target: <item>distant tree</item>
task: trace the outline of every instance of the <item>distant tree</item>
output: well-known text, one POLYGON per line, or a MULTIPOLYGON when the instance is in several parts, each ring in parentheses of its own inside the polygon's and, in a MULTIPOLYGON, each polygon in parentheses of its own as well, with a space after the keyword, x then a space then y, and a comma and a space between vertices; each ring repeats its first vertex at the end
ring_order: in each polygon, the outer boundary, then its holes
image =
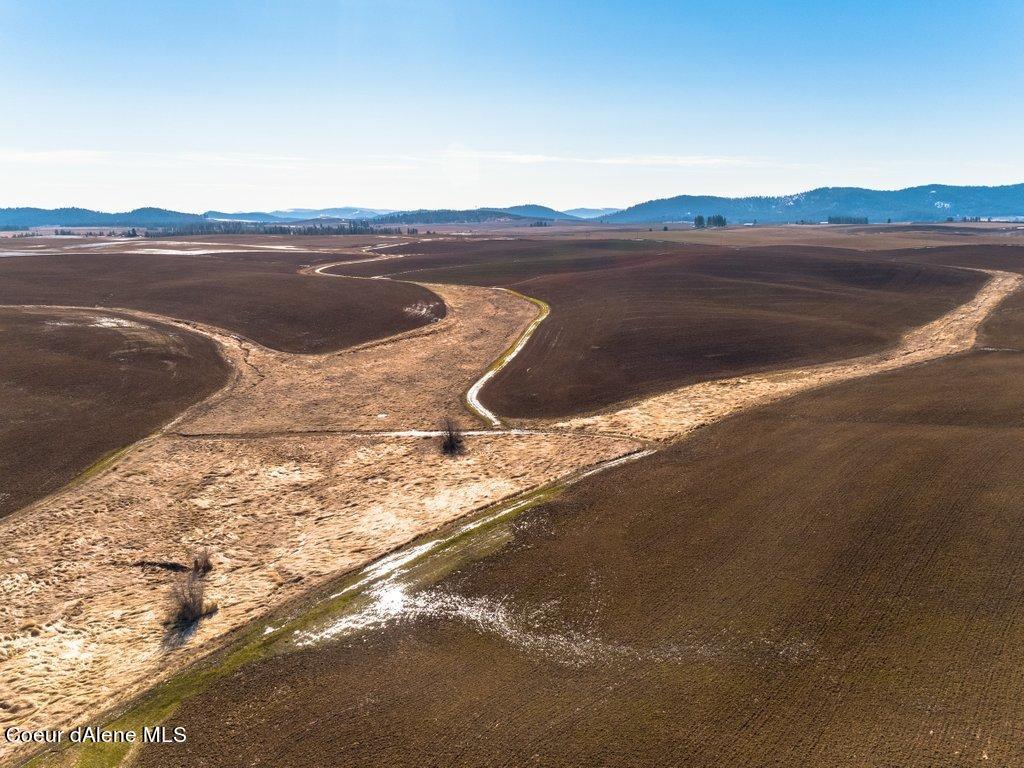
POLYGON ((716 214, 708 217, 706 222, 708 227, 723 227, 727 226, 727 221, 724 215, 716 214))
POLYGON ((666 225, 667 226, 663 226, 663 230, 661 231, 668 231, 669 229, 670 228, 666 225))
POLYGON ((699 229, 701 228, 705 228, 706 224, 705 217, 702 215, 697 215, 694 219, 694 227, 699 229))

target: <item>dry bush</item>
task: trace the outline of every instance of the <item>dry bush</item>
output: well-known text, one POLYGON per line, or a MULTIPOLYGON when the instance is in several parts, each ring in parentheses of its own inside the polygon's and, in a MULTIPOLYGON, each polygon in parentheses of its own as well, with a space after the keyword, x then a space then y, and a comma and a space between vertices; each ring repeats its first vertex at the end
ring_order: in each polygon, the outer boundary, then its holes
POLYGON ((210 550, 204 546, 198 549, 193 553, 191 570, 204 577, 213 567, 210 550))
POLYGON ((461 429, 456 422, 449 418, 445 418, 442 425, 442 435, 441 450, 444 455, 449 456, 457 456, 465 452, 465 444, 461 429))
POLYGON ((201 577, 195 572, 190 572, 176 579, 171 590, 171 611, 168 622, 173 626, 179 628, 185 628, 190 627, 196 623, 204 616, 212 612, 205 602, 205 585, 201 577))

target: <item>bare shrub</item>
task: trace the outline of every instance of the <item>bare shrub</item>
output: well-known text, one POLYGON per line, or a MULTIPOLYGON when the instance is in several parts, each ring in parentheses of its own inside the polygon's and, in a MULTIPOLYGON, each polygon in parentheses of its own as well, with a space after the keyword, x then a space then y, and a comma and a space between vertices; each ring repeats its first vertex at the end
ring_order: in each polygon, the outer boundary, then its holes
POLYGON ((465 444, 461 429, 458 424, 450 418, 445 418, 442 425, 442 435, 441 450, 444 455, 453 457, 460 455, 465 452, 465 444))
POLYGON ((213 567, 210 551, 204 546, 199 548, 193 553, 191 570, 201 576, 205 576, 213 567))
POLYGON ((194 572, 190 572, 175 580, 171 590, 171 611, 168 623, 177 628, 188 628, 195 624, 208 612, 205 600, 205 585, 201 577, 194 572))

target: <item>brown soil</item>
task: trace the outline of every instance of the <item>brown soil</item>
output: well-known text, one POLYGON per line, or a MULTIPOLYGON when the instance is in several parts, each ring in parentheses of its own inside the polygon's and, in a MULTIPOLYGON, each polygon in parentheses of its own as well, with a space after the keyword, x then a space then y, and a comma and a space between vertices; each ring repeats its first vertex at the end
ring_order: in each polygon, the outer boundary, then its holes
MULTIPOLYGON (((817 248, 848 248, 868 250, 882 250, 944 246, 957 246, 986 243, 1024 245, 1024 225, 1000 223, 958 223, 954 224, 905 224, 862 226, 832 225, 787 225, 748 227, 738 226, 721 229, 696 230, 691 228, 674 229, 667 232, 643 228, 604 235, 664 242, 679 242, 738 247, 760 247, 768 245, 799 245, 817 248)), ((573 232, 568 237, 585 239, 596 236, 596 233, 573 232)))
MULTIPOLYGON (((218 342, 237 370, 232 383, 153 438, 142 442, 103 471, 0 521, 0 726, 57 727, 79 724, 122 702, 218 646, 231 633, 283 603, 414 538, 496 500, 637 448, 637 441, 626 438, 532 433, 469 435, 466 454, 456 459, 442 457, 437 439, 367 431, 437 425, 441 417, 460 407, 461 392, 521 333, 537 309, 512 294, 477 288, 441 288, 455 310, 441 322, 387 341, 340 353, 299 356, 276 352, 193 322, 188 326, 218 342), (206 594, 220 609, 202 621, 193 637, 170 637, 164 625, 172 572, 137 568, 138 562, 182 562, 198 546, 209 546, 215 562, 206 594), (221 434, 203 434, 213 425, 221 434)), ((26 748, 0 744, 0 760, 23 754, 26 748)), ((150 314, 122 310, 131 320, 150 321, 150 314)))
MULTIPOLYGON (((535 315, 534 307, 500 291, 436 287, 453 310, 444 321, 356 351, 301 357, 283 354, 200 324, 189 324, 216 339, 238 368, 232 385, 174 425, 173 432, 142 444, 104 472, 0 523, 0 541, 15 546, 0 572, 0 725, 52 725, 79 721, 162 679, 262 613, 419 534, 501 497, 631 450, 637 440, 569 432, 470 436, 468 460, 441 460, 433 445, 416 436, 365 433, 369 430, 431 426, 535 315), (167 646, 160 622, 166 603, 167 574, 123 567, 129 561, 181 559, 186 548, 208 543, 216 552, 210 592, 221 608, 182 646, 167 646)), ((701 545, 672 566, 661 544, 687 542, 685 511, 666 512, 658 505, 679 503, 677 490, 661 481, 681 470, 698 493, 704 467, 697 463, 656 477, 615 473, 619 497, 584 522, 589 496, 571 521, 598 536, 585 559, 541 559, 536 570, 518 545, 522 580, 512 578, 510 611, 525 606, 526 618, 511 614, 513 635, 535 643, 533 656, 462 623, 429 619, 416 626, 444 636, 373 634, 355 648, 298 655, 251 668, 187 705, 181 716, 191 729, 187 750, 143 752, 144 760, 184 760, 183 764, 360 764, 377 754, 397 764, 520 764, 534 755, 612 763, 631 749, 615 742, 600 760, 585 751, 591 720, 605 733, 636 734, 631 711, 620 724, 612 690, 643 698, 621 682, 663 675, 644 666, 649 655, 615 639, 615 632, 629 632, 601 615, 604 578, 621 576, 610 595, 650 584, 668 605, 678 593, 697 601, 688 583, 675 584, 672 567, 695 568, 713 576, 714 564, 698 562, 701 545), (646 523, 651 559, 638 547, 625 566, 615 547, 630 545, 646 523), (524 589, 557 593, 564 579, 567 592, 550 604, 517 602, 524 589), (574 693, 556 708, 561 681, 576 687, 595 715, 575 709, 574 693), (662 514, 674 514, 680 530, 661 543, 657 532, 662 514), (233 736, 230 753, 210 739, 214 719, 233 736), (571 671, 609 654, 614 661, 589 677, 571 671), (592 600, 575 585, 583 572, 594 575, 592 600), (507 682, 515 712, 488 685, 507 682), (580 742, 568 757, 551 748, 544 734, 564 745, 580 742), (453 692, 431 687, 450 667, 453 692), (585 623, 564 633, 563 610, 585 623), (392 695, 405 682, 408 711, 392 695), (475 670, 486 677, 480 689, 466 680, 475 670), (613 643, 591 632, 608 627, 613 643), (315 690, 319 682, 351 687, 315 690), (344 670, 326 670, 344 657, 344 670), (308 732, 317 717, 319 736, 308 732)), ((737 636, 754 669, 801 652, 784 631, 759 637, 737 636)), ((944 288, 925 284, 918 297, 923 304, 975 284, 952 271, 898 267, 882 273, 947 278, 944 288)), ((947 352, 968 343, 987 303, 963 310, 937 339, 947 352)), ((528 547, 560 547, 531 516, 518 531, 528 547)), ((683 652, 714 646, 718 626, 712 620, 709 638, 688 634, 683 652)), ((703 692, 705 714, 717 711, 710 688, 703 692)), ((839 292, 865 290, 856 277, 839 292)), ((908 355, 894 361, 895 366, 927 358, 908 355)), ((672 712, 668 698, 654 720, 672 712)), ((725 659, 737 656, 727 638, 725 659)), ((814 449, 806 436, 795 447, 814 449)), ((348 280, 309 277, 326 284, 348 280)), ((726 544, 737 530, 722 532, 726 544)))
POLYGON ((551 418, 589 412, 697 382, 852 357, 895 345, 905 331, 920 325, 966 300, 985 278, 969 272, 868 258, 859 253, 822 249, 730 249, 616 241, 560 242, 547 240, 431 241, 388 250, 389 255, 406 254, 400 259, 345 265, 334 271, 367 275, 392 274, 401 278, 510 287, 549 303, 551 314, 524 349, 482 392, 481 401, 497 414, 513 418, 551 418))
POLYGON ((107 311, 0 308, 0 400, 3 404, 3 417, 0 421, 0 518, 63 485, 105 455, 145 436, 188 406, 206 397, 227 381, 229 368, 210 339, 171 326, 107 311))
POLYGON ((1019 301, 1020 274, 994 271, 989 281, 973 298, 930 323, 908 332, 897 346, 883 352, 833 363, 695 384, 641 400, 631 405, 606 413, 559 422, 555 427, 619 434, 628 434, 655 440, 673 439, 736 412, 831 383, 884 372, 968 350, 974 346, 980 326, 987 320, 991 328, 990 314, 1004 301, 1019 301))
MULTIPOLYGON (((328 280, 296 273, 297 266, 326 255, 275 251, 216 255, 116 254, 82 248, 79 252, 0 258, 0 304, 57 304, 79 306, 127 307, 218 326, 282 351, 321 354, 430 324, 445 313, 442 301, 425 288, 407 283, 342 279, 328 280)), ((135 247, 161 248, 160 244, 142 243, 135 247)))
POLYGON ((482 765, 915 766, 1024 763, 1019 731, 1024 613, 1023 538, 1024 454, 1024 358, 1017 352, 974 352, 834 386, 730 418, 646 459, 594 477, 511 527, 512 541, 500 552, 463 568, 420 596, 426 608, 399 621, 316 649, 284 655, 243 669, 182 706, 169 724, 188 727, 188 744, 144 749, 141 766, 482 765))

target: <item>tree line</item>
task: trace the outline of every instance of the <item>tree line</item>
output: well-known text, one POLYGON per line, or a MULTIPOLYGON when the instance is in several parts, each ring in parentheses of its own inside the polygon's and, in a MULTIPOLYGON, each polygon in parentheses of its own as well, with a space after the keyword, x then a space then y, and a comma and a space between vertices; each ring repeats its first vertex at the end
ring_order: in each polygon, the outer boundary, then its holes
POLYGON ((189 235, 292 235, 307 236, 330 235, 401 235, 404 231, 399 227, 385 227, 372 225, 367 221, 351 221, 333 225, 296 225, 267 224, 248 222, 206 222, 147 229, 145 237, 159 237, 189 235))
POLYGON ((727 220, 723 215, 715 214, 706 217, 702 215, 697 215, 694 220, 694 227, 697 228, 723 227, 727 226, 727 220))

